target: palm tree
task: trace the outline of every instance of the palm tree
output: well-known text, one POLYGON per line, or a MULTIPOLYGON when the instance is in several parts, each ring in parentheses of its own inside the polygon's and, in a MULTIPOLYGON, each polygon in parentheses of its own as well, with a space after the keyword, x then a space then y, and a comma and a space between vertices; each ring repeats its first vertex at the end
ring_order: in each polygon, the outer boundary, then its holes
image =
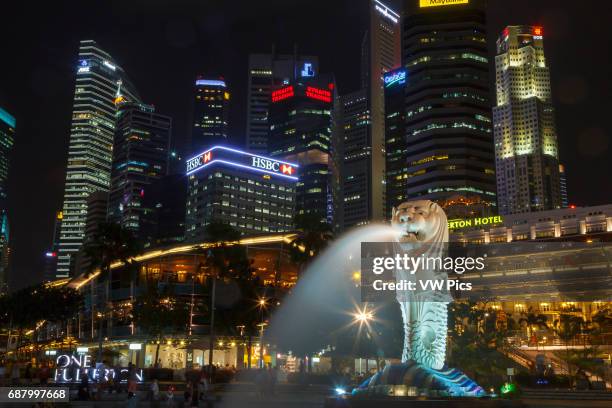
MULTIPOLYGON (((92 265, 91 269, 100 268, 100 277, 107 280, 107 285, 105 303, 105 316, 112 308, 110 304, 111 276, 111 264, 116 261, 120 261, 130 269, 135 267, 132 257, 138 254, 143 248, 132 232, 115 223, 106 222, 98 225, 91 241, 87 242, 84 246, 84 253, 91 259, 92 265)), ((102 359, 102 326, 103 318, 100 319, 98 338, 98 360, 102 359)))
POLYGON ((520 325, 525 327, 527 332, 527 338, 530 339, 532 334, 534 330, 534 327, 538 329, 548 329, 548 324, 546 315, 542 314, 535 313, 530 306, 527 313, 522 313, 522 317, 518 321, 520 325))
POLYGON ((146 291, 141 296, 137 297, 132 307, 132 316, 134 324, 153 339, 155 339, 157 345, 155 355, 154 364, 157 364, 159 354, 159 350, 163 335, 168 331, 171 333, 184 330, 188 323, 188 314, 187 305, 174 301, 172 287, 166 285, 160 293, 157 282, 149 282, 146 291))
POLYGON ((299 265, 301 270, 308 264, 310 260, 317 256, 328 244, 333 238, 331 226, 327 223, 321 221, 319 217, 311 214, 300 214, 295 217, 294 223, 296 230, 301 233, 291 242, 290 251, 292 261, 299 265))
MULTIPOLYGON (((213 245, 204 248, 205 256, 204 267, 209 269, 212 282, 210 300, 210 311, 209 366, 211 370, 215 340, 215 326, 216 288, 218 279, 237 281, 243 288, 243 293, 253 292, 254 276, 251 266, 251 262, 248 258, 246 248, 239 243, 241 233, 229 225, 218 222, 212 222, 205 227, 205 238, 213 245)), ((246 323, 251 326, 253 322, 247 321, 229 325, 234 327, 246 323)), ((250 347, 249 349, 249 363, 250 361, 250 347)))

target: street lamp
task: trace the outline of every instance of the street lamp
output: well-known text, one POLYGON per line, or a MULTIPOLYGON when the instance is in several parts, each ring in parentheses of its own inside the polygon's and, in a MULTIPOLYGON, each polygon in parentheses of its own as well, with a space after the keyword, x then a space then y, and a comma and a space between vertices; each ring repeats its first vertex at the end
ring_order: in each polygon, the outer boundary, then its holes
POLYGON ((262 368, 264 367, 263 343, 263 337, 265 324, 264 319, 264 310, 266 306, 268 300, 264 297, 260 297, 258 301, 258 307, 260 308, 261 316, 261 321, 259 325, 260 327, 260 350, 259 367, 262 368))
POLYGON ((358 308, 356 312, 353 315, 355 322, 357 322, 361 325, 362 324, 368 324, 374 317, 373 313, 368 311, 367 310, 367 306, 365 306, 363 310, 362 310, 358 308))

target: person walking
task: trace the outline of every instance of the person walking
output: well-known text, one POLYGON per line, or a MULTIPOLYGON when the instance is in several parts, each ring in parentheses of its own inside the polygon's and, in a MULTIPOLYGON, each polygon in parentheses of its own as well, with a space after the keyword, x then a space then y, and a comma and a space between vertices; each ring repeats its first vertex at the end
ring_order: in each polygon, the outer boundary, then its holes
POLYGON ((42 386, 47 386, 50 375, 50 371, 49 364, 48 362, 43 362, 42 366, 40 367, 38 375, 41 387, 42 386))
POLYGON ((80 385, 78 391, 78 399, 84 401, 86 401, 90 399, 89 383, 89 376, 86 368, 83 368, 81 372, 81 380, 80 385))
POLYGON ((158 380, 157 379, 153 379, 150 386, 149 394, 149 398, 150 404, 152 408, 157 408, 159 405, 160 393, 158 380))
POLYGON ((15 360, 12 365, 10 373, 11 383, 13 385, 19 385, 20 381, 20 365, 19 361, 15 360))

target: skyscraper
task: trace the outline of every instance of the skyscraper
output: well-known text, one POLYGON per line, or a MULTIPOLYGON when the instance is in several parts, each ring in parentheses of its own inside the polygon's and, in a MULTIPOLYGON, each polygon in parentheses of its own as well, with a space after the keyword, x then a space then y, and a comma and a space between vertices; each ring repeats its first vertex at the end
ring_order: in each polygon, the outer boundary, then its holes
POLYGON ((384 75, 385 104, 385 218, 390 219, 393 208, 405 201, 407 188, 407 163, 405 129, 405 91, 407 74, 405 68, 399 68, 384 75))
POLYGON ((186 204, 185 237, 187 241, 194 242, 210 239, 207 235, 207 226, 213 222, 222 222, 245 234, 259 234, 265 232, 284 232, 293 230, 293 219, 295 204, 295 187, 298 180, 298 165, 258 155, 223 146, 211 146, 210 148, 186 161, 186 173, 188 180, 188 195, 186 204))
POLYGON ((122 103, 118 106, 117 121, 113 147, 113 157, 111 175, 111 184, 108 202, 108 220, 120 224, 138 236, 142 221, 155 209, 145 207, 143 198, 147 193, 148 186, 160 179, 168 173, 168 160, 172 121, 170 117, 156 113, 153 106, 140 103, 122 103))
POLYGON ((483 1, 475 0, 456 2, 442 2, 430 0, 407 0, 405 4, 405 16, 403 21, 402 62, 407 71, 405 105, 406 127, 406 197, 412 199, 431 199, 447 207, 461 202, 463 214, 475 216, 481 214, 495 213, 496 200, 493 141, 489 92, 489 70, 486 39, 486 17, 483 1))
POLYGON ((214 144, 226 144, 228 136, 228 125, 230 94, 226 84, 223 78, 209 78, 199 77, 195 82, 195 86, 193 110, 193 126, 191 136, 190 151, 188 156, 199 153, 214 144))
POLYGON ((400 34, 400 15, 385 4, 377 0, 370 0, 370 11, 369 26, 362 43, 362 89, 350 94, 343 96, 341 106, 341 130, 344 134, 340 142, 343 157, 340 170, 340 179, 343 207, 342 228, 366 224, 373 220, 382 220, 384 216, 385 140, 385 114, 383 82, 383 74, 401 66, 400 34))
POLYGON ((309 81, 301 80, 277 88, 271 93, 269 155, 274 158, 296 163, 300 166, 299 180, 296 186, 296 213, 313 215, 322 221, 333 224, 333 206, 334 196, 333 187, 332 138, 333 119, 332 114, 335 96, 335 81, 330 75, 321 75, 309 81))
POLYGON ((497 40, 496 73, 497 103, 493 111, 498 199, 500 214, 508 214, 537 211, 560 208, 562 204, 557 139, 550 85, 549 72, 544 53, 543 28, 531 26, 507 26, 497 40))
POLYGON ((9 169, 10 155, 13 148, 16 125, 16 119, 9 113, 0 107, 0 294, 4 292, 7 288, 7 277, 9 257, 9 224, 7 202, 7 184, 9 169))
POLYGON ((139 98, 133 86, 122 69, 108 53, 91 40, 80 41, 70 136, 66 180, 62 212, 64 217, 61 226, 57 273, 55 277, 67 277, 70 272, 71 257, 79 250, 83 241, 87 211, 87 197, 94 191, 109 191, 113 139, 115 130, 116 102, 140 102, 139 98))
POLYGON ((365 197, 369 192, 369 187, 371 183, 371 174, 368 170, 371 157, 367 148, 369 142, 371 118, 368 103, 368 94, 366 88, 340 96, 341 123, 340 130, 340 169, 341 207, 342 205, 340 228, 345 229, 355 226, 367 224, 370 211, 369 200, 365 197))
POLYGON ((246 149, 254 153, 266 154, 268 150, 269 115, 270 94, 274 86, 285 85, 300 78, 308 79, 318 75, 318 58, 314 56, 303 56, 297 55, 297 50, 294 55, 284 54, 276 54, 273 50, 272 54, 251 54, 249 58, 247 112, 246 137, 246 149))

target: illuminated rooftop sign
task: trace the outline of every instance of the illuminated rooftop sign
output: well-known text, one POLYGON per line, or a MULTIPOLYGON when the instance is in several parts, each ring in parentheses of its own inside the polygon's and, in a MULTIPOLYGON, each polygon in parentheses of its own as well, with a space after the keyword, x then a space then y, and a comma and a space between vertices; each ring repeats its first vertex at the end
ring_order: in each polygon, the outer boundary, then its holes
POLYGON ((186 161, 186 174, 189 175, 201 170, 206 167, 215 163, 220 163, 228 166, 242 168, 248 170, 277 176, 298 181, 297 172, 299 165, 253 154, 224 146, 215 146, 186 161))
POLYGON ((384 75, 384 83, 386 88, 391 87, 397 85, 401 85, 406 83, 406 71, 404 68, 389 72, 384 75))
POLYGON ((314 77, 315 75, 314 69, 313 68, 313 64, 310 62, 304 62, 303 67, 300 73, 302 77, 314 77))
POLYGON ((286 86, 288 87, 281 88, 272 92, 271 96, 272 100, 272 102, 277 102, 294 96, 294 90, 293 86, 286 86))
POLYGON ((196 86, 215 86, 226 87, 226 83, 222 80, 215 80, 203 79, 199 79, 195 81, 196 86))
POLYGON ((469 219, 458 219, 448 220, 448 228, 452 230, 455 229, 474 227, 478 227, 491 226, 491 225, 503 223, 503 219, 502 216, 491 216, 489 217, 484 217, 469 219))
POLYGON ((398 23, 400 15, 394 11, 386 5, 381 2, 377 0, 375 0, 375 2, 374 6, 377 11, 385 17, 394 22, 394 23, 398 23))
POLYGON ((331 102, 331 93, 329 90, 317 88, 311 86, 307 86, 305 91, 305 95, 310 98, 320 100, 326 102, 331 102))
POLYGON ((469 0, 420 0, 419 4, 420 8, 429 7, 433 7, 444 6, 460 4, 465 4, 469 3, 469 0))

